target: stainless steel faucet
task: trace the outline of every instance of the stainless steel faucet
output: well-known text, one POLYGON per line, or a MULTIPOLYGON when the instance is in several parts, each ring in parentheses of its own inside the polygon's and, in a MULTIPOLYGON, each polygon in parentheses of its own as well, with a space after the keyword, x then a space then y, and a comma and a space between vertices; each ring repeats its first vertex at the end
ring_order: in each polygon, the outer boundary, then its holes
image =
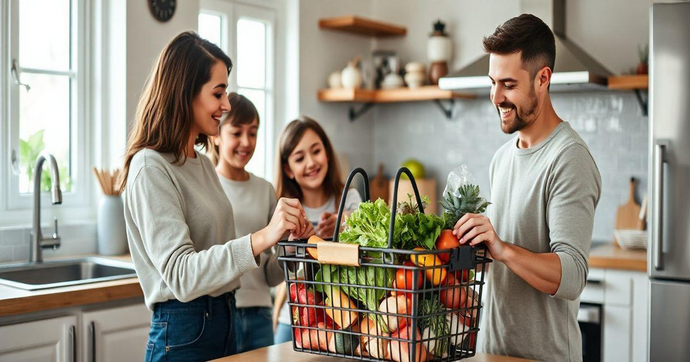
POLYGON ((55 230, 51 238, 43 238, 41 227, 40 186, 43 162, 48 158, 49 162, 52 185, 51 189, 52 201, 54 205, 62 203, 62 193, 60 187, 59 171, 55 157, 51 154, 44 151, 38 157, 36 161, 33 176, 33 189, 34 205, 33 218, 32 237, 30 245, 30 250, 29 263, 40 263, 43 261, 42 252, 42 248, 46 248, 51 247, 55 249, 60 246, 60 238, 58 234, 58 225, 57 218, 55 218, 55 230))

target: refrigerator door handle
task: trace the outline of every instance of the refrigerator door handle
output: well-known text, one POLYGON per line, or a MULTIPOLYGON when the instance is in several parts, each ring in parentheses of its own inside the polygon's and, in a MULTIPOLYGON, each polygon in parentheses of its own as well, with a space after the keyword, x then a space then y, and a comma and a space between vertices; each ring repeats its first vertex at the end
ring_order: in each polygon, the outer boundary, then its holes
POLYGON ((654 256, 653 263, 655 270, 660 271, 664 269, 663 262, 663 236, 662 232, 663 228, 663 200, 664 192, 663 187, 664 179, 663 174, 667 141, 656 141, 654 153, 654 203, 653 222, 654 228, 652 236, 652 248, 654 256))

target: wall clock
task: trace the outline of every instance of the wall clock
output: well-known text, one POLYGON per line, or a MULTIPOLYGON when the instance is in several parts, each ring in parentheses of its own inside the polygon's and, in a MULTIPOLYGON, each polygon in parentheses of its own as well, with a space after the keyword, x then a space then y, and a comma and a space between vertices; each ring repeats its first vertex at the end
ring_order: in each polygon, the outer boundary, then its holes
POLYGON ((176 0, 147 0, 151 12, 155 19, 161 22, 166 22, 171 19, 174 14, 176 7, 176 0))

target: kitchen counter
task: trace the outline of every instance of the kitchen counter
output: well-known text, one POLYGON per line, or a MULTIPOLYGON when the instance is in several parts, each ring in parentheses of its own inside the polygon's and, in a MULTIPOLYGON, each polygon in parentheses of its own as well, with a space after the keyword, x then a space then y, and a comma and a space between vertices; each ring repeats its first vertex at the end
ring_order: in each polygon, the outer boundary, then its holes
MULTIPOLYGON (((126 279, 73 286, 32 291, 28 291, 6 286, 0 284, 0 316, 14 315, 60 308, 139 297, 143 295, 138 279, 136 277, 126 279)), ((127 255, 110 258, 127 262, 131 262, 131 257, 127 255)))
POLYGON ((589 262, 589 268, 612 269, 647 272, 647 251, 643 249, 641 250, 633 250, 623 249, 611 243, 597 245, 595 243, 590 251, 589 262))
MULTIPOLYGON (((346 362, 352 361, 352 359, 341 358, 337 357, 329 357, 320 355, 293 351, 292 342, 287 342, 280 344, 271 346, 215 360, 217 362, 238 362, 255 361, 259 362, 263 361, 270 362, 276 361, 287 362, 315 362, 319 361, 346 362)), ((509 357, 479 353, 473 357, 463 361, 472 362, 514 362, 527 361, 529 360, 519 358, 509 357)))

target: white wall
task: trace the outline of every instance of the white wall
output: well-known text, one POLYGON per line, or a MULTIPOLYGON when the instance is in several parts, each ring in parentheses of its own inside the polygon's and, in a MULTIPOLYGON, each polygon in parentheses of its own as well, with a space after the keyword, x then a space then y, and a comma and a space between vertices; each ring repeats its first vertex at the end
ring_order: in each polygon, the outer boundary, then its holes
MULTIPOLYGON (((481 44, 482 37, 489 35, 503 22, 521 13, 520 1, 512 0, 461 1, 453 0, 436 0, 432 2, 420 0, 374 0, 373 16, 377 19, 388 21, 408 27, 408 34, 401 43, 394 44, 390 41, 379 41, 380 47, 397 50, 405 62, 414 60, 426 61, 426 48, 428 36, 432 29, 432 24, 438 19, 444 21, 454 44, 453 69, 457 69, 483 55, 481 44)), ((652 3, 665 1, 637 0, 623 0, 577 1, 566 1, 566 35, 572 40, 614 73, 623 73, 636 66, 638 61, 637 49, 639 44, 643 45, 648 43, 649 31, 649 8, 652 3)), ((552 0, 537 0, 548 3, 552 0)))
POLYGON ((177 1, 177 8, 175 14, 168 22, 162 23, 154 19, 148 8, 148 1, 136 0, 127 0, 127 14, 125 27, 127 34, 126 52, 127 56, 126 60, 127 64, 126 76, 127 84, 127 98, 126 113, 128 129, 130 129, 134 119, 137 104, 144 85, 157 57, 165 46, 174 36, 183 31, 190 30, 196 31, 198 26, 199 0, 191 0, 177 1))
POLYGON ((293 5, 299 6, 299 60, 298 113, 314 118, 321 124, 331 140, 337 152, 342 153, 347 157, 351 168, 362 167, 368 170, 373 170, 373 111, 351 123, 348 119, 348 105, 318 102, 316 97, 318 89, 327 87, 327 77, 333 71, 343 69, 348 61, 356 55, 369 56, 371 49, 371 39, 364 37, 336 32, 320 30, 317 23, 320 18, 351 14, 371 17, 372 0, 354 0, 350 1, 330 0, 301 0, 293 5))

